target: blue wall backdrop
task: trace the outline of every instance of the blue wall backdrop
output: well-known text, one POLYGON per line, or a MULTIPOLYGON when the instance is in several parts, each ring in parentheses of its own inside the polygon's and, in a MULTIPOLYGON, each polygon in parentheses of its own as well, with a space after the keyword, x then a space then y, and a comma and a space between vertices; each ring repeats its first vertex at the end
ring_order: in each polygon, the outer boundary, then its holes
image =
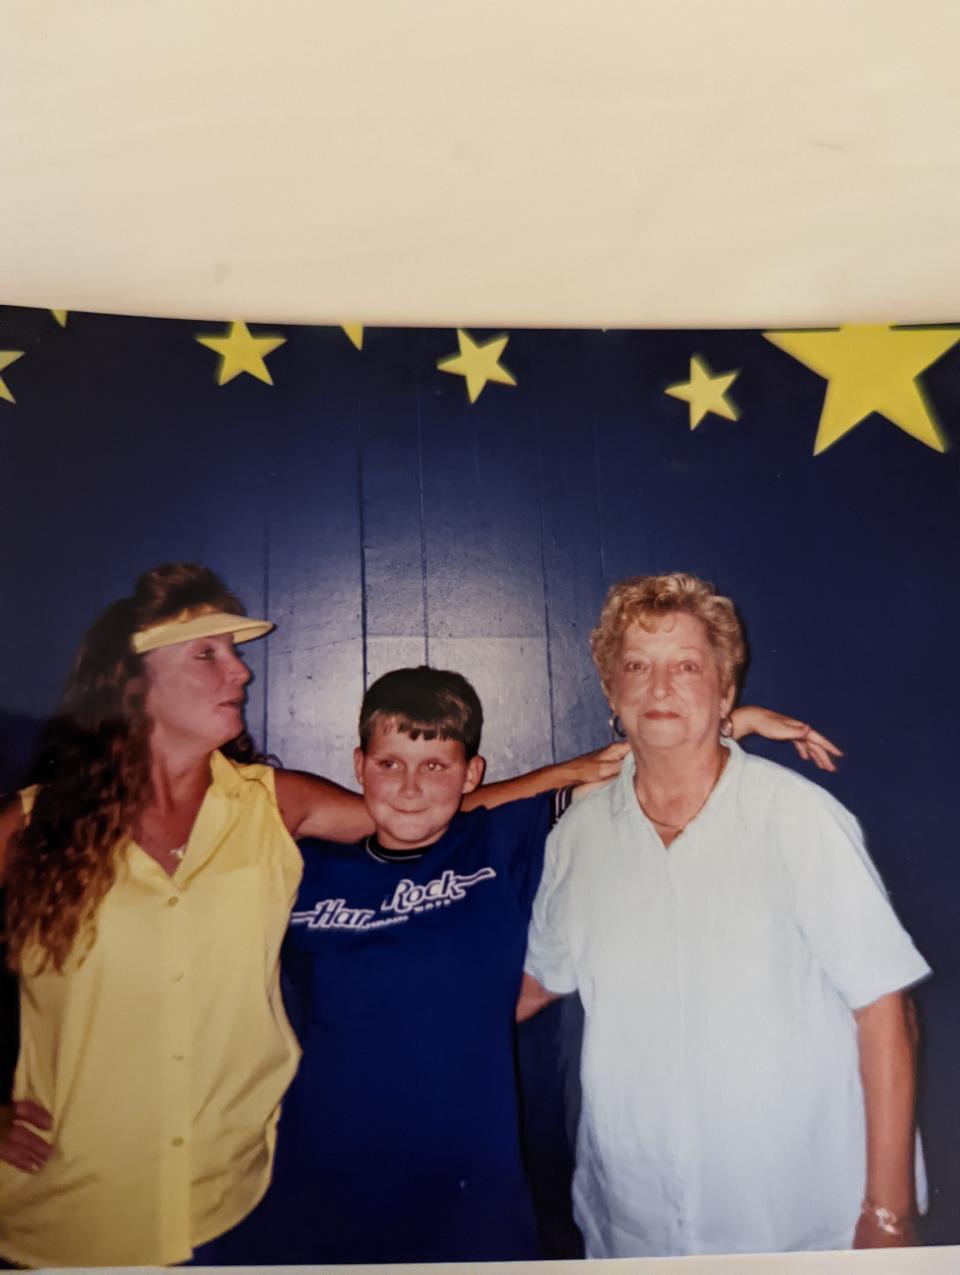
MULTIPOLYGON (((463 379, 436 369, 458 347, 454 330, 367 330, 357 351, 340 328, 253 328, 287 338, 267 359, 273 386, 245 374, 218 386, 216 355, 194 339, 223 333, 223 325, 71 314, 62 329, 49 312, 0 308, 0 350, 24 352, 0 373, 16 404, 0 400, 0 542, 4 546, 0 635, 0 789, 20 782, 41 721, 55 706, 74 648, 94 614, 148 566, 175 559, 203 561, 219 570, 253 612, 271 615, 279 631, 253 648, 250 723, 261 745, 284 761, 349 783, 357 708, 366 682, 392 666, 426 661, 468 673, 486 705, 488 778, 506 776, 606 742, 606 710, 588 657, 587 636, 609 582, 638 572, 687 569, 713 580, 739 603, 752 655, 743 697, 809 718, 848 750, 839 775, 820 780, 859 815, 896 907, 937 974, 918 994, 924 1025, 922 1121, 933 1197, 927 1240, 960 1243, 957 1071, 960 1059, 960 948, 956 916, 960 879, 953 807, 957 768, 960 492, 958 455, 934 451, 875 413, 817 457, 812 453, 826 382, 755 332, 514 331, 502 357, 517 385, 489 384, 471 405, 463 379), (741 370, 730 391, 740 420, 709 415, 691 431, 687 405, 663 391, 687 378, 694 353, 718 371, 741 370)), ((556 1251, 563 1251, 563 1133, 556 1133, 562 1076, 558 1068, 528 1102, 556 1251)), ((949 440, 960 441, 960 345, 935 362, 921 379, 949 440)), ((525 1066, 536 1072, 571 1044, 570 1010, 545 1019, 524 1042, 525 1066)), ((755 746, 781 763, 803 766, 785 746, 755 746)))

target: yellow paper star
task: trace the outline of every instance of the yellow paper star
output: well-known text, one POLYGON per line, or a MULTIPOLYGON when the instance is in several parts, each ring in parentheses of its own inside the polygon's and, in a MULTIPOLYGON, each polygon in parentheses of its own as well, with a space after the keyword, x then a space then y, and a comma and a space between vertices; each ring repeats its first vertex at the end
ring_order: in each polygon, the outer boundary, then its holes
POLYGON ((739 410, 725 394, 739 374, 739 369, 729 373, 713 375, 702 356, 696 355, 690 359, 690 378, 688 382, 672 385, 665 390, 666 394, 689 403, 690 429, 694 430, 710 411, 728 420, 738 420, 739 410))
POLYGON ((364 328, 362 324, 342 324, 342 328, 356 349, 361 350, 363 343, 363 336, 364 328))
POLYGON ((460 353, 438 360, 437 366, 442 371, 465 376, 469 401, 474 404, 488 381, 513 386, 517 385, 514 376, 498 362, 509 340, 507 336, 496 337, 479 344, 474 341, 467 332, 457 329, 460 353))
POLYGON ((63 328, 66 328, 68 311, 64 309, 52 309, 51 312, 59 325, 63 328))
POLYGON ((273 382, 264 360, 267 356, 285 342, 285 337, 257 337, 250 333, 245 322, 238 321, 230 324, 227 334, 220 337, 196 336, 196 341, 222 356, 217 376, 217 383, 221 386, 245 372, 272 386, 273 382))
POLYGON ((960 329, 897 329, 889 325, 846 325, 832 331, 764 332, 766 338, 828 381, 813 454, 819 454, 874 412, 935 450, 943 452, 946 448, 916 378, 960 340, 960 329))
MULTIPOLYGON (((0 373, 23 356, 24 351, 4 351, 0 350, 0 373)), ((11 403, 15 402, 14 396, 5 383, 2 377, 0 377, 0 398, 1 398, 11 403)))

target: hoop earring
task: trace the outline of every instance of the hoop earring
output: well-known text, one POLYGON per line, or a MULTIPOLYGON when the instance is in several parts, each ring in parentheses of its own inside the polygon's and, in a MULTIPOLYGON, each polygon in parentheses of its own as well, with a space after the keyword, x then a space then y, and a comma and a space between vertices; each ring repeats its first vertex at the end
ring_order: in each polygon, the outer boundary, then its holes
POLYGON ((734 733, 734 728, 731 716, 728 714, 721 719, 719 730, 720 736, 724 738, 732 738, 734 733))
POLYGON ((622 739, 626 737, 626 733, 623 728, 622 723, 619 717, 616 713, 612 713, 608 720, 609 727, 612 733, 615 738, 622 739))

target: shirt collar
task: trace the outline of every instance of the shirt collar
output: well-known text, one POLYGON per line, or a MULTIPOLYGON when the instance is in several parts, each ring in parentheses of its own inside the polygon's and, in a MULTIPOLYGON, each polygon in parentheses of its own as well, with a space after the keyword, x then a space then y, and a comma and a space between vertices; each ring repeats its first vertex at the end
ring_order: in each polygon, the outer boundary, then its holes
POLYGON ((611 811, 614 819, 619 819, 627 814, 637 804, 633 787, 636 770, 636 760, 632 752, 629 752, 623 762, 619 774, 612 787, 611 794, 611 811))
POLYGON ((238 795, 242 792, 245 781, 239 770, 238 766, 229 759, 219 750, 215 750, 211 756, 211 777, 212 785, 220 794, 232 797, 238 795))
MULTIPOLYGON (((636 759, 631 751, 625 759, 617 779, 611 787, 611 812, 614 819, 618 819, 640 810, 634 789, 634 782, 636 771, 636 759)), ((744 764, 745 753, 734 739, 722 738, 720 742, 730 755, 718 781, 697 818, 701 818, 721 800, 726 792, 731 790, 739 783, 739 776, 744 764)))

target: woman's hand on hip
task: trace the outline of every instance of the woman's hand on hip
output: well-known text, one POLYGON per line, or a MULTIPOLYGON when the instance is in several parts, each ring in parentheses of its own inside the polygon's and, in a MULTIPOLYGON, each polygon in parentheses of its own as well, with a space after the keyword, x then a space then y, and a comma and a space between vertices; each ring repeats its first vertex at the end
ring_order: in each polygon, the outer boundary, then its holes
POLYGON ((25 1172, 35 1172, 43 1168, 52 1152, 52 1146, 32 1129, 50 1130, 52 1126, 52 1117, 48 1111, 32 1101, 24 1100, 0 1106, 0 1160, 5 1162, 25 1172))

